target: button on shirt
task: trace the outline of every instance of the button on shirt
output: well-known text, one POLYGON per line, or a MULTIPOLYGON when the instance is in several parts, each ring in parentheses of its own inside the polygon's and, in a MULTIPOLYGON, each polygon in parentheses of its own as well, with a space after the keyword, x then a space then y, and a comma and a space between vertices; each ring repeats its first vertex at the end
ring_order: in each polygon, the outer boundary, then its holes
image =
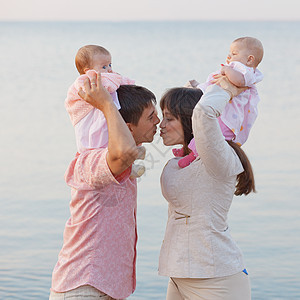
POLYGON ((71 188, 70 217, 65 226, 63 247, 59 254, 58 261, 54 269, 52 279, 52 290, 56 292, 65 292, 83 285, 90 285, 114 298, 122 299, 127 297, 134 292, 136 284, 135 270, 137 234, 136 227, 136 201, 137 193, 136 180, 129 179, 129 174, 121 176, 118 180, 113 176, 106 162, 107 149, 95 149, 76 156, 66 171, 65 180, 71 188))

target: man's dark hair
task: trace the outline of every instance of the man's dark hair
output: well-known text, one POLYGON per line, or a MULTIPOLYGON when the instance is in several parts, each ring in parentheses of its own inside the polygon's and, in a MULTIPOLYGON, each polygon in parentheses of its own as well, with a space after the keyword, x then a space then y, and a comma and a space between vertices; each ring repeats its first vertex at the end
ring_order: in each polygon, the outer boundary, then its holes
POLYGON ((149 90, 143 87, 134 85, 121 85, 117 91, 118 98, 121 108, 119 111, 126 123, 130 123, 134 125, 137 125, 143 112, 145 108, 152 104, 156 104, 156 99, 154 94, 149 90))

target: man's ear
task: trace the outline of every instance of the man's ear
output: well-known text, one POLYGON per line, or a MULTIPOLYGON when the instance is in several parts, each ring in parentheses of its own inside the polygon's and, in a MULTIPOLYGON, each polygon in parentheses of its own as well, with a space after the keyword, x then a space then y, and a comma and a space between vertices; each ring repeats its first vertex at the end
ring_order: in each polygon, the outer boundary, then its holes
POLYGON ((133 125, 130 123, 126 123, 126 124, 132 134, 133 131, 133 125))
POLYGON ((254 55, 249 55, 247 61, 247 65, 249 66, 253 66, 255 61, 255 59, 254 55))

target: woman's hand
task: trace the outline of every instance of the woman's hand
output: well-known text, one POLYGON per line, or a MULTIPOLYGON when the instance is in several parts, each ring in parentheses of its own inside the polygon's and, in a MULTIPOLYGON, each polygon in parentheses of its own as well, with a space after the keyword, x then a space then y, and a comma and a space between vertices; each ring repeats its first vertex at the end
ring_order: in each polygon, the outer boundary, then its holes
POLYGON ((223 75, 219 74, 215 75, 214 74, 214 78, 211 82, 218 85, 230 94, 231 98, 238 96, 241 93, 248 89, 248 87, 238 87, 231 83, 227 77, 223 75))
POLYGON ((93 72, 95 73, 91 74, 91 79, 87 78, 84 82, 84 84, 85 92, 81 87, 78 93, 78 95, 91 105, 103 111, 103 110, 107 104, 109 104, 113 103, 112 97, 111 96, 108 91, 104 87, 101 82, 101 76, 99 73, 93 72))

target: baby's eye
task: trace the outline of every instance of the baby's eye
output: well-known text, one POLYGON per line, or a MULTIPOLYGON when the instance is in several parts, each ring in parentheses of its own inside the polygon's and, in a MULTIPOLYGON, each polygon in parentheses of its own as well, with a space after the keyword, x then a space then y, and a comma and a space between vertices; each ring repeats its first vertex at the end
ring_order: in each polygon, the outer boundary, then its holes
POLYGON ((109 67, 112 67, 112 64, 110 62, 109 67))
POLYGON ((103 66, 103 69, 106 69, 106 66, 103 66))

